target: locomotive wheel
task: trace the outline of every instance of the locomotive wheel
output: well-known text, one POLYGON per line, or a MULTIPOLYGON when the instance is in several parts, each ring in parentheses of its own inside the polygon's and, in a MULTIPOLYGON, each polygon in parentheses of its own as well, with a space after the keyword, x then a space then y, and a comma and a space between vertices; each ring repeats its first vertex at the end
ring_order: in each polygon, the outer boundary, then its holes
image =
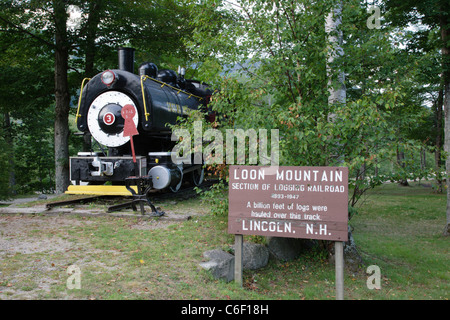
POLYGON ((202 167, 198 169, 191 172, 190 175, 190 183, 191 181, 194 186, 199 186, 203 183, 204 179, 204 168, 202 167))
POLYGON ((181 174, 181 176, 180 180, 178 184, 174 186, 170 186, 169 188, 173 193, 177 193, 180 189, 182 184, 183 184, 183 174, 182 170, 180 170, 181 174))

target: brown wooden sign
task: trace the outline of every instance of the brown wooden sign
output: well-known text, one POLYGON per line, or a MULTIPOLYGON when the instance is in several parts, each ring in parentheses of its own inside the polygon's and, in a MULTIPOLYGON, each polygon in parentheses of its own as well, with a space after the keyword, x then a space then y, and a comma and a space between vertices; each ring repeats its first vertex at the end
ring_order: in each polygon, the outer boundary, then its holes
POLYGON ((229 207, 228 230, 230 234, 256 235, 340 241, 348 241, 348 167, 287 167, 237 166, 230 166, 229 177, 229 207))

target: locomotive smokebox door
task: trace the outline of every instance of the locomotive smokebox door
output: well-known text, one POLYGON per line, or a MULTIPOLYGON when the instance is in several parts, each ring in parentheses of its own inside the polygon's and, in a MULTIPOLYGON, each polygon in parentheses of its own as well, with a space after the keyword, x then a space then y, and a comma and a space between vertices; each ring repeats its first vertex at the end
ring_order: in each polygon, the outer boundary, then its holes
POLYGON ((125 123, 125 119, 122 117, 121 112, 124 106, 130 105, 135 110, 132 119, 135 129, 139 120, 137 109, 132 99, 127 95, 122 92, 111 90, 103 93, 97 96, 92 103, 87 113, 87 121, 90 132, 94 139, 103 145, 112 148, 122 146, 130 140, 130 137, 123 134, 125 123))

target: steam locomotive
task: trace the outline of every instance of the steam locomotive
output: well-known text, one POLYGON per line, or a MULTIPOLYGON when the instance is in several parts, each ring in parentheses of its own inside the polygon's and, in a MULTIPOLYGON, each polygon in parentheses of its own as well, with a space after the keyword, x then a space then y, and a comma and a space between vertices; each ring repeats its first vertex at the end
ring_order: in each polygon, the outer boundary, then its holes
POLYGON ((119 68, 105 71, 95 76, 84 85, 84 80, 80 94, 76 119, 78 129, 85 134, 93 137, 103 151, 99 152, 79 152, 77 156, 70 158, 70 170, 71 180, 77 185, 83 184, 102 185, 109 181, 111 185, 123 185, 126 178, 132 176, 150 176, 154 189, 169 189, 174 192, 178 191, 184 181, 188 180, 195 185, 200 185, 204 178, 204 170, 201 164, 185 163, 174 163, 170 154, 175 144, 171 139, 171 131, 167 124, 175 124, 179 116, 186 117, 194 110, 207 110, 207 105, 213 90, 203 83, 195 80, 185 79, 183 68, 177 73, 171 70, 159 70, 154 63, 143 63, 139 68, 139 74, 134 74, 134 48, 118 48, 119 68), (130 109, 130 104, 134 110, 132 121, 137 130, 137 135, 129 136, 124 134, 125 121, 121 113, 125 105, 130 109))

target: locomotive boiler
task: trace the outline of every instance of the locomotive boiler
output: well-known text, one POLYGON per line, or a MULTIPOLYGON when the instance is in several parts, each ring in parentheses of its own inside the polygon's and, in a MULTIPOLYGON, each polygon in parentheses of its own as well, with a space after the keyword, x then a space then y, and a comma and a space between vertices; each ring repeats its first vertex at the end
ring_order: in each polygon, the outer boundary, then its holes
POLYGON ((154 189, 169 189, 176 193, 184 181, 189 181, 195 185, 201 184, 204 176, 204 170, 201 164, 172 162, 171 151, 176 143, 171 140, 171 131, 168 124, 176 124, 178 116, 187 117, 194 110, 207 110, 207 104, 212 92, 207 85, 195 80, 185 79, 183 69, 177 73, 171 70, 159 70, 154 63, 143 63, 139 68, 139 74, 134 74, 134 48, 118 48, 119 64, 118 69, 107 70, 95 76, 87 82, 83 81, 76 118, 77 128, 85 134, 92 136, 100 151, 79 152, 77 156, 70 158, 70 169, 71 179, 75 185, 123 185, 126 178, 132 176, 150 176, 154 189), (132 120, 138 135, 130 136, 124 134, 125 120, 121 112, 125 106, 134 110, 132 120))

